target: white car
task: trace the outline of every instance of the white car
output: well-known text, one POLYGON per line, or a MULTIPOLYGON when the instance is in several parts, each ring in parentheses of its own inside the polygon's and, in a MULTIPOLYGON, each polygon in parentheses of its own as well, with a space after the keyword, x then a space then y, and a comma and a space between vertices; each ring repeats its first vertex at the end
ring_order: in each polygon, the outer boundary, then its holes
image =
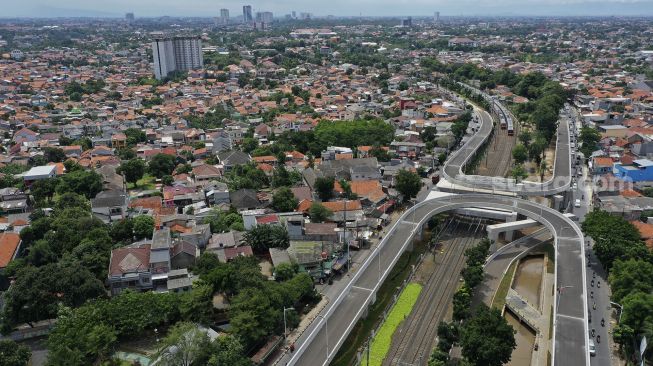
POLYGON ((572 189, 575 190, 578 188, 577 184, 575 181, 572 186, 572 189))
POLYGON ((576 208, 580 208, 581 206, 581 201, 580 199, 576 199, 574 205, 576 208))
POLYGON ((596 349, 595 344, 593 340, 594 339, 589 339, 589 350, 590 356, 595 356, 596 354, 596 349))

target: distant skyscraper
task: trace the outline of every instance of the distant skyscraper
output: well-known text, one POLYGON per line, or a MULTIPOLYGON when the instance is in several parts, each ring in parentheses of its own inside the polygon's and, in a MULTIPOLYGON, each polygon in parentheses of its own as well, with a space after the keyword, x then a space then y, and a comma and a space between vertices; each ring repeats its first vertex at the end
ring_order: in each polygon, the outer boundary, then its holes
POLYGON ((203 68, 203 59, 201 41, 199 37, 167 37, 154 39, 152 46, 154 62, 154 71, 156 79, 160 80, 166 77, 169 73, 177 70, 184 71, 195 69, 203 68))
POLYGON ((245 5, 247 6, 243 6, 243 22, 246 23, 250 23, 253 21, 252 12, 252 7, 249 5, 245 5))
POLYGON ((135 18, 134 13, 130 12, 128 13, 126 13, 125 16, 126 21, 131 22, 133 22, 135 18))
POLYGON ((292 13, 292 18, 295 19, 297 18, 296 13, 296 11, 292 11, 291 15, 292 13))
POLYGON ((257 12, 256 15, 256 21, 268 24, 272 23, 273 19, 273 13, 271 12, 257 12))
POLYGON ((220 22, 223 24, 228 24, 229 22, 229 10, 227 9, 220 9, 220 22))
POLYGON ((435 12, 434 15, 434 21, 437 23, 439 23, 440 19, 440 12, 435 12))
POLYGON ((404 27, 412 27, 412 17, 408 17, 406 18, 401 20, 401 26, 404 27))

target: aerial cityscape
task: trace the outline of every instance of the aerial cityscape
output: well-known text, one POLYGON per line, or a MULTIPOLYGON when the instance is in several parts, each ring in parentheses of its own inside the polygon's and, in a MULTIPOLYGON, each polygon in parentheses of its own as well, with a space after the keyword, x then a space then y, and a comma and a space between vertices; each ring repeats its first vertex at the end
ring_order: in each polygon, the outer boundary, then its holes
POLYGON ((648 1, 457 2, 303 2, 117 1, 113 2, 28 0, 5 5, 0 17, 0 305, 0 366, 258 366, 392 366, 653 365, 653 353, 646 344, 653 336, 653 7, 648 1))

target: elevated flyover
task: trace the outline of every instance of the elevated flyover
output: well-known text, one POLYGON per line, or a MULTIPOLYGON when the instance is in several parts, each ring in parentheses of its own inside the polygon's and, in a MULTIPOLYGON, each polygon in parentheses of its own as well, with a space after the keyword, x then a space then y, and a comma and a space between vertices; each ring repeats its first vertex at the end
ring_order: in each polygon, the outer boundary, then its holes
MULTIPOLYGON (((494 126, 493 119, 489 113, 475 106, 474 111, 480 127, 465 143, 462 147, 450 155, 443 165, 443 176, 451 185, 474 190, 484 190, 497 193, 506 192, 522 196, 550 196, 567 190, 571 182, 571 159, 569 117, 566 109, 560 119, 556 137, 556 152, 553 169, 554 173, 551 179, 542 183, 526 181, 518 182, 511 178, 468 175, 464 174, 464 168, 490 137, 494 126)), ((480 94, 486 99, 494 104, 499 102, 488 95, 478 90, 462 84, 480 94)))
POLYGON ((553 234, 556 251, 555 255, 557 292, 554 308, 553 337, 554 349, 552 360, 554 365, 568 366, 589 365, 587 317, 587 300, 585 290, 585 270, 584 239, 581 231, 571 220, 557 211, 530 201, 505 196, 482 194, 460 194, 422 201, 406 211, 395 223, 384 238, 352 276, 350 281, 337 298, 332 300, 320 313, 315 320, 296 342, 296 350, 282 359, 280 364, 297 365, 328 365, 339 349, 358 320, 365 315, 368 307, 375 301, 376 293, 404 251, 411 247, 414 239, 421 237, 423 227, 431 216, 448 211, 466 208, 494 208, 514 211, 543 224, 553 234))

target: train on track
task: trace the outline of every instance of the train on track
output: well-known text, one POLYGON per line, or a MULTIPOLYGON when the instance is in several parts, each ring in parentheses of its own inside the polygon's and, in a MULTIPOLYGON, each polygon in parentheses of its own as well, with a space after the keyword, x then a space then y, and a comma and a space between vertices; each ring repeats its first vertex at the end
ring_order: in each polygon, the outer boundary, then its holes
POLYGON ((494 108, 495 109, 500 121, 500 125, 501 129, 506 129, 509 136, 514 136, 514 125, 513 120, 510 114, 506 111, 504 106, 496 100, 493 100, 494 108))

